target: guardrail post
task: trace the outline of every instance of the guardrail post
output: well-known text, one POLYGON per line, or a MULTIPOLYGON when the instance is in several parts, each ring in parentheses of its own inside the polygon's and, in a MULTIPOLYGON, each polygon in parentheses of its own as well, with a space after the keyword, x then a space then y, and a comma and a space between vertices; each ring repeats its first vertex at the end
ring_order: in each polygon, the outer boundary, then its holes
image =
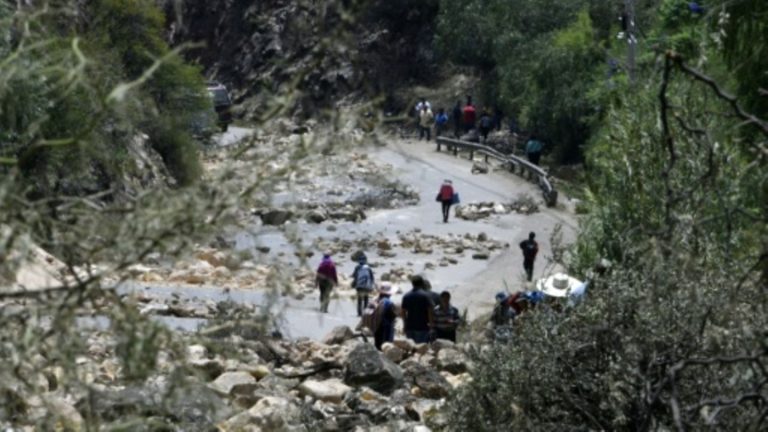
POLYGON ((454 145, 453 148, 453 154, 454 156, 458 156, 458 146, 454 145))
POLYGON ((470 156, 469 158, 472 162, 474 159, 474 150, 470 150, 470 156))
POLYGON ((485 156, 484 160, 487 165, 489 162, 489 158, 487 154, 485 154, 485 156))
POLYGON ((437 152, 440 152, 441 150, 441 145, 439 137, 437 140, 436 138, 437 148, 437 152))

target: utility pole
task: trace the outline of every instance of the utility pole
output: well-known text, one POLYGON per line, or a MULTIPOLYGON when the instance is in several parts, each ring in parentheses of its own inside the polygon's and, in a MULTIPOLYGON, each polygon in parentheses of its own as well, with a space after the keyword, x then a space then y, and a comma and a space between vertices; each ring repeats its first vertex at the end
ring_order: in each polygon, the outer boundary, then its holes
POLYGON ((635 0, 624 0, 625 6, 625 11, 623 16, 625 33, 628 45, 627 56, 627 66, 629 79, 630 83, 634 83, 636 78, 636 55, 637 41, 636 34, 635 11, 635 0))

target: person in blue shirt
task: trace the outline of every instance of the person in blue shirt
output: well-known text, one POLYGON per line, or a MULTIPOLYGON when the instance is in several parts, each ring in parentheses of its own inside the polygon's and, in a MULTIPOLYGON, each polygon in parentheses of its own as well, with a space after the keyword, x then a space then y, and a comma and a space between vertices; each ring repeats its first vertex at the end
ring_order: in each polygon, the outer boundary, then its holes
POLYGON ((444 108, 440 108, 436 117, 435 118, 435 128, 437 137, 442 136, 447 126, 449 120, 444 108))

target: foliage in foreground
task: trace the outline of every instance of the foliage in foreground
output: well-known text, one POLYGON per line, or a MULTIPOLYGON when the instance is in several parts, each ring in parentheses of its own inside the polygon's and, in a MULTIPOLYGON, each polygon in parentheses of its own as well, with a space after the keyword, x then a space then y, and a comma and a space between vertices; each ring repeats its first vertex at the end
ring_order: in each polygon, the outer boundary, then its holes
MULTIPOLYGON (((582 275, 603 256, 615 263, 609 274, 594 281, 583 304, 558 314, 545 308, 521 317, 514 343, 478 354, 474 380, 449 406, 456 430, 508 430, 509 426, 527 430, 764 430, 768 421, 768 290, 768 173, 766 169, 768 120, 752 115, 722 88, 722 82, 730 82, 727 75, 715 80, 688 64, 697 63, 721 74, 717 40, 704 39, 689 55, 700 56, 687 59, 673 50, 657 53, 650 61, 649 71, 633 90, 635 95, 621 98, 606 112, 606 121, 589 152, 591 208, 569 263, 575 273, 582 275), (703 53, 713 58, 710 64, 703 53)), ((767 40, 753 40, 752 44, 768 44, 767 40)), ((753 82, 752 95, 759 93, 753 82)))

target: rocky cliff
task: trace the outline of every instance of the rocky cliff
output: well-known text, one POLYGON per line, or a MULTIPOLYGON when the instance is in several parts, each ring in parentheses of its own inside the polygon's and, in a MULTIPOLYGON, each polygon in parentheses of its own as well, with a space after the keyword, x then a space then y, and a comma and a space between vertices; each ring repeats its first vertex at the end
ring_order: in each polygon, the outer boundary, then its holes
POLYGON ((170 42, 176 45, 191 42, 205 45, 187 51, 187 57, 201 64, 209 78, 223 82, 232 88, 235 99, 240 105, 239 114, 247 119, 265 115, 267 102, 277 95, 287 95, 294 86, 299 92, 292 106, 292 113, 301 116, 314 115, 318 109, 333 107, 335 102, 346 98, 363 99, 383 96, 385 109, 400 109, 407 101, 396 101, 392 96, 398 87, 427 80, 435 73, 433 45, 433 29, 438 1, 407 2, 402 1, 373 0, 360 2, 299 0, 241 1, 165 0, 170 42))

